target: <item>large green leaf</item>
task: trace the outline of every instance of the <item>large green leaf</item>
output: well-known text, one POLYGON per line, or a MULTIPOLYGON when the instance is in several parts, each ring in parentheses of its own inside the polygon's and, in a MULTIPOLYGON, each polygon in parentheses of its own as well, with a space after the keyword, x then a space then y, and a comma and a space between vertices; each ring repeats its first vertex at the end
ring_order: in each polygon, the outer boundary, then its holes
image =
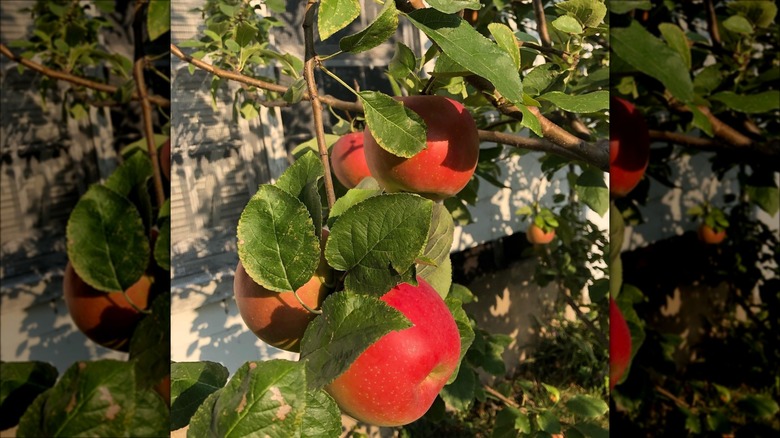
POLYGON ((361 91, 359 96, 364 108, 367 126, 377 143, 384 149, 397 156, 404 157, 411 157, 423 150, 426 146, 426 133, 427 129, 424 120, 416 113, 405 106, 399 101, 379 92, 371 91, 361 91))
POLYGON ((209 395, 222 388, 227 381, 229 374, 228 370, 220 363, 204 361, 205 362, 175 362, 170 365, 171 379, 171 430, 175 430, 183 427, 190 423, 191 418, 198 408, 209 395))
POLYGON ((476 0, 429 0, 428 3, 431 7, 447 14, 453 14, 465 9, 480 10, 481 6, 480 2, 476 0))
POLYGON ((1 371, 0 376, 0 405, 3 415, 0 419, 0 430, 6 430, 16 425, 23 414, 35 399, 39 395, 55 384, 58 374, 57 369, 48 363, 40 362, 1 362, 0 367, 1 371))
POLYGON ((673 49, 679 53, 685 63, 686 68, 690 70, 692 61, 691 56, 691 52, 685 32, 677 25, 670 23, 660 23, 658 28, 667 44, 673 49))
POLYGON ((605 90, 601 90, 590 93, 578 95, 572 95, 557 91, 548 92, 536 98, 540 100, 546 100, 566 111, 574 113, 590 113, 608 109, 609 107, 609 92, 605 90))
POLYGON ((411 327, 409 320, 400 312, 394 309, 376 297, 343 292, 330 295, 323 303, 322 308, 323 313, 312 321, 307 329, 301 342, 301 357, 309 371, 309 387, 315 389, 322 388, 348 369, 361 353, 387 333, 411 327))
POLYGON ((266 184, 261 186, 245 207, 238 224, 238 251, 239 257, 246 271, 255 282, 271 290, 280 292, 296 290, 310 280, 318 265, 320 257, 320 249, 313 222, 306 207, 301 201, 279 187, 266 184))
POLYGON ((300 436, 307 401, 306 378, 306 371, 302 363, 282 360, 272 360, 261 362, 247 362, 239 368, 224 388, 211 394, 192 417, 187 437, 226 437, 224 438, 255 436, 290 437, 300 436))
POLYGON ((319 5, 319 9, 317 13, 319 34, 322 42, 335 33, 344 28, 360 15, 360 4, 358 0, 320 0, 319 5))
POLYGON ((140 279, 147 267, 150 253, 149 243, 141 217, 137 209, 129 200, 110 189, 100 185, 93 185, 80 199, 71 213, 67 226, 67 247, 68 257, 76 272, 84 281, 96 289, 108 292, 126 290, 140 279))
POLYGON ((149 5, 147 13, 147 29, 150 41, 154 41, 155 40, 170 30, 170 24, 171 20, 170 15, 170 11, 171 7, 170 0, 149 0, 149 5))
POLYGON ((398 26, 398 12, 393 1, 386 1, 384 6, 374 21, 366 28, 356 34, 345 37, 341 39, 339 44, 342 51, 353 53, 357 53, 369 50, 383 43, 391 37, 395 32, 398 26))
POLYGON ((431 225, 428 234, 427 243, 423 251, 422 255, 433 262, 435 264, 419 265, 417 270, 417 274, 424 279, 436 289, 442 297, 446 297, 450 287, 451 281, 451 264, 447 264, 454 236, 454 223, 450 214, 444 205, 438 203, 433 206, 431 225), (447 273, 449 273, 449 281, 447 281, 447 273))
POLYGON ((456 15, 448 15, 431 8, 413 11, 408 16, 414 25, 423 32, 440 47, 442 51, 452 58, 457 63, 473 73, 490 81, 501 95, 513 103, 518 104, 523 101, 522 96, 523 90, 519 75, 506 73, 516 71, 513 61, 509 54, 478 32, 467 22, 456 15))
POLYGON ((556 7, 565 11, 570 15, 576 18, 584 27, 596 27, 600 25, 606 16, 607 8, 605 4, 598 0, 569 0, 555 4, 556 7))
POLYGON ((694 99, 693 87, 689 71, 681 55, 676 51, 665 44, 646 30, 637 21, 632 21, 629 27, 610 29, 611 36, 610 40, 614 53, 624 61, 640 71, 660 81, 675 97, 684 102, 690 102, 694 99))
POLYGON ((609 208, 609 190, 605 181, 603 172, 596 169, 586 169, 577 179, 575 189, 580 199, 594 211, 601 216, 605 214, 609 208))
POLYGON ((729 91, 720 92, 711 96, 710 99, 716 101, 721 102, 734 111, 751 114, 758 113, 764 113, 777 110, 780 106, 780 90, 771 90, 749 95, 742 95, 729 91))
POLYGON ((391 194, 372 197, 357 204, 342 214, 331 230, 325 251, 325 255, 330 265, 336 269, 348 272, 344 284, 347 291, 382 295, 400 281, 414 281, 412 266, 426 243, 431 220, 432 202, 419 196, 408 194, 391 194))

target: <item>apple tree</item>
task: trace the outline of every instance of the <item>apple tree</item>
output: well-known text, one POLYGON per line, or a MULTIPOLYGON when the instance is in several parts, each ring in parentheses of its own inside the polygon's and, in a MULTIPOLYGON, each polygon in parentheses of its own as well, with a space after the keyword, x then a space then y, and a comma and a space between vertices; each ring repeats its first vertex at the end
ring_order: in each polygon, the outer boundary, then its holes
POLYGON ((622 359, 624 372, 611 396, 614 409, 612 428, 627 436, 654 436, 658 429, 675 436, 775 436, 779 431, 777 369, 780 352, 777 335, 778 296, 778 129, 780 125, 780 92, 778 88, 777 7, 773 1, 613 2, 611 25, 613 120, 612 186, 622 188, 614 193, 611 227, 612 290, 631 336, 615 347, 631 355, 622 359))
POLYGON ((72 123, 93 134, 114 123, 109 154, 95 159, 115 168, 104 181, 92 183, 72 207, 66 224, 40 224, 62 235, 69 264, 57 267, 62 273, 62 293, 73 323, 92 341, 107 348, 129 353, 128 360, 78 360, 59 377, 56 368, 42 361, 2 363, 2 430, 18 425, 16 437, 96 435, 101 436, 159 436, 167 433, 169 420, 170 209, 168 188, 170 145, 168 134, 169 85, 167 68, 169 25, 167 2, 152 0, 122 10, 113 2, 75 2, 62 0, 5 4, 3 8, 25 7, 31 23, 29 36, 0 45, 1 54, 17 64, 19 74, 35 75, 41 107, 46 112, 48 102, 58 102, 62 111, 45 114, 52 124, 68 126, 72 123), (123 35, 134 58, 125 57, 121 42, 106 44, 107 35, 123 35), (128 29, 120 24, 125 18, 132 24, 128 29))
POLYGON ((339 436, 341 411, 373 425, 401 427, 404 434, 432 430, 443 435, 479 423, 496 436, 536 435, 601 436, 607 433, 607 321, 606 236, 588 215, 605 216, 609 203, 605 174, 609 167, 606 141, 608 100, 607 5, 599 0, 508 2, 385 1, 368 25, 349 36, 341 32, 364 12, 357 1, 311 1, 294 6, 301 14, 303 57, 276 51, 269 42, 281 15, 293 7, 277 1, 207 0, 192 12, 201 14, 205 25, 198 37, 171 45, 172 54, 211 75, 210 91, 215 100, 228 81, 240 84, 233 96, 233 117, 256 118, 261 107, 311 108, 315 137, 290 151, 295 160, 275 182, 261 185, 246 205, 237 226, 238 258, 234 291, 245 324, 269 344, 300 352, 299 361, 246 362, 229 380, 226 368, 214 362, 172 363, 172 430, 188 426, 188 436, 242 436, 259 433, 292 436, 339 436), (547 344, 565 343, 564 350, 584 362, 565 364, 563 376, 526 369, 523 378, 502 379, 507 372, 500 355, 511 339, 479 328, 462 306, 476 298, 465 286, 453 283, 450 253, 455 226, 468 226, 480 183, 503 188, 501 163, 528 154, 541 162, 547 185, 563 179, 569 191, 555 194, 552 204, 543 206, 540 195, 517 213, 545 233, 555 232, 555 238, 528 251, 540 260, 535 282, 557 287, 554 317, 539 324, 562 332, 547 344), (352 85, 328 65, 330 60, 368 52, 392 38, 402 22, 410 25, 431 42, 423 53, 397 42, 385 75, 391 94, 352 85), (337 53, 318 53, 316 43, 339 37, 337 53), (480 375, 501 376, 499 387, 480 384, 480 375), (323 88, 322 77, 350 98, 337 98, 335 90, 323 88), (563 317, 567 305, 576 312, 574 320, 563 317), (444 415, 446 407, 458 413, 454 420, 444 415), (432 316, 420 319, 423 308, 432 316))

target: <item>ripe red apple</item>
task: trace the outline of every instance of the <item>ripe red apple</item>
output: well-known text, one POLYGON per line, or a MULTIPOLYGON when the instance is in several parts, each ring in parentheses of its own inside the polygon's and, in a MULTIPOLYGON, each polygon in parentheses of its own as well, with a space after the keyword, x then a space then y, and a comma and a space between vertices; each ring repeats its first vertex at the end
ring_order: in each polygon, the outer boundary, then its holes
POLYGON ((460 103, 445 97, 429 95, 397 97, 404 105, 422 117, 427 126, 427 147, 411 158, 398 157, 386 151, 379 146, 369 130, 365 130, 364 140, 366 160, 371 174, 387 192, 405 191, 419 194, 433 200, 438 201, 453 196, 465 187, 475 171, 479 155, 479 140, 476 125, 471 115, 460 103))
POLYGON ((713 228, 706 224, 701 224, 698 229, 698 236, 701 241, 708 244, 720 244, 726 237, 726 233, 725 229, 720 229, 719 231, 715 231, 713 228))
POLYGON ((418 277, 419 286, 400 284, 382 296, 381 300, 404 314, 413 323, 413 327, 387 334, 361 354, 345 372, 325 388, 344 412, 360 421, 380 426, 399 426, 415 421, 425 414, 458 365, 460 352, 460 335, 453 317, 443 300, 430 285, 418 277))
POLYGON ((648 165, 650 146, 649 131, 643 116, 632 103, 617 97, 611 97, 610 102, 610 193, 612 197, 623 197, 636 187, 642 178, 648 165))
MULTIPOLYGON (((72 319, 81 332, 93 341, 105 347, 121 351, 127 352, 129 348, 129 340, 138 322, 142 319, 143 315, 130 304, 122 293, 116 292, 109 293, 100 291, 89 285, 80 278, 69 261, 66 267, 63 280, 63 288, 65 301, 72 319)), ((147 309, 149 302, 149 297, 152 281, 149 276, 145 275, 125 292, 132 301, 139 309, 147 309)))
POLYGON ((531 224, 526 231, 526 235, 529 242, 533 244, 547 244, 551 242, 555 236, 555 229, 551 229, 549 232, 544 232, 541 227, 540 227, 535 224, 531 224))
MULTIPOLYGON (((308 325, 317 315, 304 308, 292 292, 277 292, 269 290, 255 282, 248 274, 239 260, 234 279, 234 293, 239 312, 246 325, 259 339, 277 348, 294 352, 300 352, 300 342, 308 325)), ((330 291, 325 283, 330 283, 330 270, 323 255, 313 277, 297 290, 297 294, 306 305, 313 309, 318 309, 330 291)), ((323 230, 323 245, 328 235, 327 230, 323 230)))
POLYGON ((333 171, 338 180, 348 189, 354 188, 362 179, 371 175, 367 165, 364 150, 364 132, 353 132, 345 135, 339 138, 333 146, 330 153, 331 162, 333 171))
POLYGON ((171 152, 170 139, 167 139, 165 143, 161 147, 159 153, 159 161, 161 168, 162 172, 168 181, 170 181, 171 167, 171 152))
POLYGON ((620 310, 614 300, 610 297, 610 389, 612 389, 622 377, 629 365, 631 357, 631 335, 627 324, 620 310))

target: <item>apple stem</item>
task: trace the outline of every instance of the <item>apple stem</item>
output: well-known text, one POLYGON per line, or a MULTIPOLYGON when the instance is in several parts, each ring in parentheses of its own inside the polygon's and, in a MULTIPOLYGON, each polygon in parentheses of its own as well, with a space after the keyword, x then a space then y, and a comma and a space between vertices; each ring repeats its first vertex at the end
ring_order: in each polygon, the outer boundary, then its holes
POLYGON ((322 310, 317 310, 310 307, 305 303, 303 301, 299 296, 296 290, 293 293, 296 298, 301 305, 303 307, 308 311, 311 313, 316 314, 322 314, 322 310))
POLYGON ((305 9, 305 16, 303 22, 305 45, 305 56, 304 73, 313 113, 313 120, 320 158, 324 168, 324 182, 329 211, 331 210, 335 202, 335 193, 330 166, 328 151, 324 133, 322 104, 319 98, 317 86, 314 75, 314 69, 315 63, 321 66, 318 61, 314 46, 314 25, 316 14, 316 6, 319 0, 308 0, 305 9))
POLYGON ((319 63, 318 65, 319 69, 335 80, 344 87, 348 90, 354 94, 359 97, 358 91, 357 91, 352 87, 350 86, 340 78, 336 75, 327 69, 323 64, 319 63))
POLYGON ((152 314, 151 310, 142 309, 135 304, 130 298, 127 293, 127 291, 122 291, 122 293, 127 302, 138 312, 146 315, 150 315, 152 314))

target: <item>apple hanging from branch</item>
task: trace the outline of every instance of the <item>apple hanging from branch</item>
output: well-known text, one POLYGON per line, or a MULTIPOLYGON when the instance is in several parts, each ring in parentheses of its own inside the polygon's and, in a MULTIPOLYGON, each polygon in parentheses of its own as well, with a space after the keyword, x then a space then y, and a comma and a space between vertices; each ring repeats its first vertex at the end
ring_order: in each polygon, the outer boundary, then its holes
POLYGON ((626 321, 622 313, 614 300, 610 297, 610 390, 621 380, 630 364, 632 348, 630 331, 626 321))
POLYGON ((346 188, 350 189, 355 187, 366 177, 371 176, 365 157, 364 144, 364 133, 361 131, 346 134, 339 138, 332 147, 330 157, 333 171, 336 177, 346 188))
POLYGON ((425 414, 458 365, 461 345, 459 331, 451 313, 439 294, 419 276, 417 287, 406 283, 398 285, 382 296, 381 300, 402 313, 412 322, 412 327, 385 335, 360 355, 347 370, 327 386, 326 390, 345 413, 361 421, 380 426, 399 426, 415 421, 425 414))
POLYGON ((612 197, 619 198, 625 196, 634 189, 643 177, 648 166, 650 146, 649 131, 643 115, 636 108, 633 104, 621 98, 612 96, 610 101, 610 193, 612 197))
POLYGON ((435 201, 439 201, 455 195, 467 185, 476 168, 479 156, 479 140, 476 124, 472 116, 459 102, 441 96, 429 95, 395 97, 422 118, 427 126, 427 147, 411 158, 399 157, 388 152, 379 145, 369 129, 364 130, 364 144, 366 161, 371 174, 379 183, 382 188, 389 192, 397 192, 402 191, 416 193, 435 201))

